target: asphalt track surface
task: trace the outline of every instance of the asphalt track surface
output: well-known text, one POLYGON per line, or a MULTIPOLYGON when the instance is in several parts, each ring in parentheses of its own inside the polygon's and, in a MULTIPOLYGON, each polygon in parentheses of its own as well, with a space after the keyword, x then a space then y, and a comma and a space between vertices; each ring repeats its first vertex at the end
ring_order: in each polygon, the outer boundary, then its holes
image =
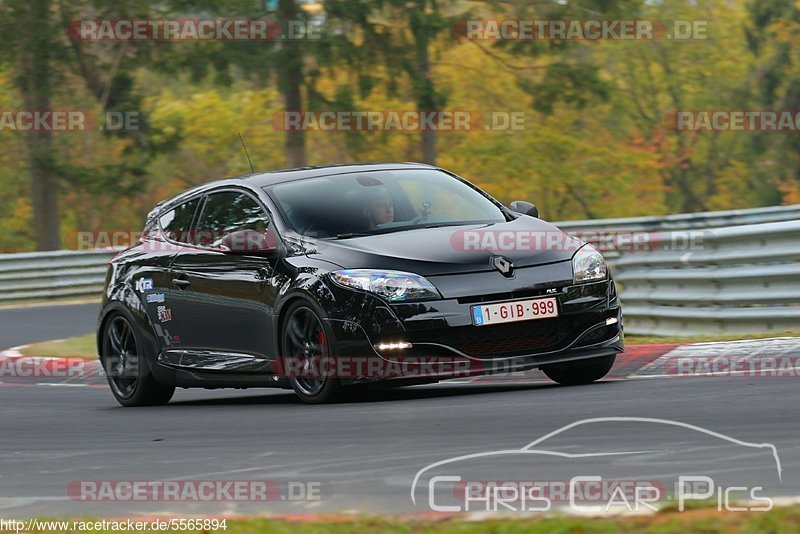
POLYGON ((67 304, 52 306, 31 306, 16 308, 0 308, 0 350, 24 344, 55 339, 59 339, 94 332, 99 311, 99 304, 90 303, 88 304, 67 304))
MULTIPOLYGON (((368 392, 350 402, 319 406, 302 405, 290 392, 278 390, 179 390, 169 406, 128 410, 117 405, 106 387, 0 386, 0 518, 83 516, 104 517, 154 516, 189 517, 230 514, 310 514, 326 512, 430 513, 424 484, 413 503, 409 494, 415 475, 429 464, 457 456, 496 450, 515 450, 566 425, 589 418, 630 417, 677 421, 736 439, 737 443, 681 426, 645 421, 600 421, 578 426, 541 444, 572 455, 492 457, 489 463, 466 466, 462 472, 473 480, 564 480, 577 474, 643 480, 670 480, 676 476, 700 473, 712 477, 719 488, 742 484, 765 487, 761 495, 800 496, 800 389, 795 378, 714 377, 613 380, 571 389, 544 383, 517 385, 444 384, 368 392), (321 496, 264 502, 218 501, 213 502, 115 501, 82 500, 68 489, 78 481, 274 481, 286 497, 290 483, 317 490, 321 496), (782 470, 780 480, 768 450, 747 447, 741 444, 774 444, 782 470)), ((28 309, 29 317, 63 329, 51 337, 66 335, 68 321, 85 328, 73 309, 60 307, 28 309)), ((8 346, 28 340, 41 329, 13 331, 4 323, 0 345, 8 346)))

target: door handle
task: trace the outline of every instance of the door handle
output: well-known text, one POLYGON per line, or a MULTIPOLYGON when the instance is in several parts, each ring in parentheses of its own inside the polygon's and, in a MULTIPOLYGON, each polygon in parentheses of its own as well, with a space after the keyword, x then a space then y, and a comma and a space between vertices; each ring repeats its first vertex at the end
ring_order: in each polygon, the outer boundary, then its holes
POLYGON ((182 290, 189 286, 192 283, 188 280, 184 279, 172 279, 172 283, 180 289, 182 290))

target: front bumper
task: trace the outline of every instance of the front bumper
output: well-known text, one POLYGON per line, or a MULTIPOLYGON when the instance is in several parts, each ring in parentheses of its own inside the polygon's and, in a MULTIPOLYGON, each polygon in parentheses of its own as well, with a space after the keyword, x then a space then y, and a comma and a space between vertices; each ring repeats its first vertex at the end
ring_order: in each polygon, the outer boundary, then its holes
MULTIPOLYGON (((388 304, 375 296, 336 287, 333 291, 338 303, 349 303, 335 308, 328 320, 337 341, 337 357, 377 358, 385 364, 402 364, 406 370, 424 370, 425 376, 441 379, 528 370, 550 364, 612 355, 624 350, 621 307, 613 279, 577 285, 570 282, 538 284, 534 287, 522 287, 506 292, 470 295, 425 302, 388 304), (472 324, 472 306, 539 297, 557 297, 559 318, 532 320, 478 327, 472 324), (375 349, 378 344, 395 344, 399 342, 411 343, 411 348, 384 350, 375 349), (431 362, 449 362, 450 365, 430 365, 431 362)), ((357 380, 375 377, 351 377, 357 380)))

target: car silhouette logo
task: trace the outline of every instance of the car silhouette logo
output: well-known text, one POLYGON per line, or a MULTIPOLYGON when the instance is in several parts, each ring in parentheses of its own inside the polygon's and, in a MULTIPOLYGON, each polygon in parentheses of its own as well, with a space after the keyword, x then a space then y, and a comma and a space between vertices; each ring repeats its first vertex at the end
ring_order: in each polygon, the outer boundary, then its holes
POLYGON ((514 266, 512 262, 506 258, 502 256, 493 256, 490 260, 491 265, 496 269, 502 274, 507 277, 513 276, 513 268, 514 266))

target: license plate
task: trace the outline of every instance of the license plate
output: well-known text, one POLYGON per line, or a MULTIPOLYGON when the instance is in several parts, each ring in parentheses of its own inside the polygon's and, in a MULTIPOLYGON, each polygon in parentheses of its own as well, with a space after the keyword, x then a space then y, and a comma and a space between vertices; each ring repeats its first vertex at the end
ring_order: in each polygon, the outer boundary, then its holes
POLYGON ((475 306, 472 307, 473 325, 480 326, 512 322, 558 317, 557 299, 553 297, 475 306))

